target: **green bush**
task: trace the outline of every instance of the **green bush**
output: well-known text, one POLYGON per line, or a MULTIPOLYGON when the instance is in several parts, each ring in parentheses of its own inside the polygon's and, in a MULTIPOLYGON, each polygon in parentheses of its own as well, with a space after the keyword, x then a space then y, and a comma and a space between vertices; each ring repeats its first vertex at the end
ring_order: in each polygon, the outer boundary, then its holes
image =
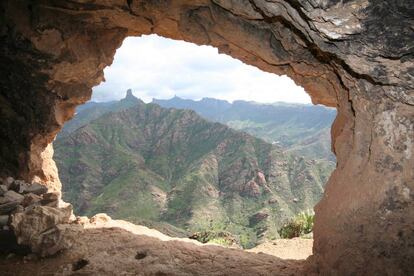
POLYGON ((287 222, 282 227, 278 232, 281 238, 290 239, 295 237, 299 237, 310 233, 312 232, 314 221, 314 212, 309 210, 305 211, 298 214, 287 222))
POLYGON ((209 239, 208 243, 216 244, 224 246, 229 246, 233 245, 233 242, 230 240, 223 238, 214 238, 210 240, 209 239))
POLYGON ((230 232, 224 231, 214 231, 208 230, 206 231, 202 231, 193 233, 193 234, 188 238, 197 240, 202 243, 213 243, 225 246, 237 245, 238 243, 236 239, 230 232))

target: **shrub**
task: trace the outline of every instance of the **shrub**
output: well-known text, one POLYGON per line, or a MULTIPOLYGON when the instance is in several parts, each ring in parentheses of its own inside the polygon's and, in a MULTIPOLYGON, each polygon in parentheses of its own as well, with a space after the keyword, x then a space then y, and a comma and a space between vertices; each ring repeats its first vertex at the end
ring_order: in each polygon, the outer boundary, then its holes
POLYGON ((230 240, 223 238, 214 238, 210 240, 209 239, 208 243, 216 244, 224 246, 229 246, 233 245, 233 242, 230 240))
POLYGON ((280 228, 278 232, 281 237, 281 238, 285 238, 290 239, 296 237, 298 237, 311 233, 313 228, 314 218, 314 212, 309 210, 307 211, 301 212, 291 219, 280 228))
POLYGON ((206 230, 208 231, 203 231, 194 233, 188 238, 197 240, 202 243, 213 243, 225 246, 228 246, 237 245, 238 243, 235 237, 230 233, 226 231, 218 231, 206 230))

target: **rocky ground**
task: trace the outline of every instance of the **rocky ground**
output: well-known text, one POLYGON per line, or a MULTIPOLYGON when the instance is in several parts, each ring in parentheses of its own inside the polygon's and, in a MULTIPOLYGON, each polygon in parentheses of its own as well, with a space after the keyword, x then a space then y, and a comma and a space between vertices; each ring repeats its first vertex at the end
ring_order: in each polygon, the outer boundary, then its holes
POLYGON ((15 256, 3 257, 0 261, 0 270, 3 275, 99 275, 252 275, 303 275, 305 260, 285 260, 268 254, 248 252, 242 250, 210 245, 203 245, 193 240, 173 238, 166 236, 155 230, 122 221, 112 220, 104 215, 98 215, 89 220, 85 218, 80 218, 64 233, 73 240, 71 248, 51 257, 41 259, 31 254, 25 257, 15 256))
POLYGON ((311 253, 312 241, 296 239, 288 241, 275 241, 251 250, 251 252, 214 245, 205 245, 192 239, 172 238, 152 229, 119 220, 113 220, 105 214, 98 214, 91 218, 74 216, 70 204, 62 204, 57 193, 49 193, 46 187, 35 183, 31 184, 8 178, 2 181, 0 199, 1 236, 0 275, 153 275, 302 275, 305 270, 306 259, 311 253))
POLYGON ((263 253, 275 256, 282 259, 303 260, 307 259, 308 257, 312 255, 313 239, 293 238, 295 239, 280 239, 266 242, 261 244, 254 248, 247 250, 248 252, 263 253))

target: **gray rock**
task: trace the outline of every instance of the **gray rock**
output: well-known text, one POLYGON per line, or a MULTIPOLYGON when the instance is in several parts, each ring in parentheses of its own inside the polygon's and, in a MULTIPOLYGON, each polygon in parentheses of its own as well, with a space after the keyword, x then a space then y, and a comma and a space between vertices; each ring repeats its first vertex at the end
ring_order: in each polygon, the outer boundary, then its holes
POLYGON ((25 212, 13 215, 11 225, 17 238, 19 244, 29 245, 32 251, 32 252, 40 254, 41 256, 45 256, 54 254, 58 251, 68 247, 69 245, 61 242, 64 240, 62 235, 65 231, 65 225, 60 224, 68 224, 72 215, 72 207, 70 204, 65 208, 55 208, 44 206, 36 206, 30 210, 26 210, 25 212))
POLYGON ((20 213, 24 212, 25 209, 24 208, 22 205, 18 205, 12 212, 12 214, 20 213))
POLYGON ((43 194, 43 198, 41 202, 42 205, 48 205, 49 207, 49 204, 59 200, 59 194, 55 192, 53 192, 49 193, 43 194))
POLYGON ((9 219, 9 215, 0 215, 0 227, 7 226, 9 219))
POLYGON ((9 189, 9 188, 15 180, 14 179, 13 177, 7 177, 3 182, 4 186, 5 184, 8 189, 9 189))
POLYGON ((29 193, 24 195, 24 199, 21 204, 22 204, 23 207, 27 207, 33 205, 40 205, 41 203, 42 197, 38 195, 31 193, 29 193))
POLYGON ((28 184, 21 180, 16 180, 10 185, 9 189, 14 191, 18 193, 23 193, 28 186, 28 184))
POLYGON ((19 202, 15 201, 11 202, 10 202, 3 204, 0 205, 0 215, 3 215, 8 214, 16 209, 17 206, 19 206, 19 202))
POLYGON ((8 199, 3 196, 0 196, 0 205, 3 204, 7 203, 10 201, 8 199))
POLYGON ((7 186, 5 185, 0 185, 0 196, 4 195, 8 190, 7 186))
POLYGON ((30 185, 27 185, 25 189, 24 188, 24 193, 32 193, 37 195, 41 195, 42 194, 47 193, 48 189, 47 187, 38 183, 34 183, 30 185))
POLYGON ((4 199, 5 197, 6 202, 12 202, 16 201, 20 204, 23 201, 24 197, 24 196, 19 194, 12 190, 8 190, 4 195, 4 199))
POLYGON ((56 201, 52 201, 41 205, 46 206, 57 208, 59 204, 59 202, 57 199, 56 201))

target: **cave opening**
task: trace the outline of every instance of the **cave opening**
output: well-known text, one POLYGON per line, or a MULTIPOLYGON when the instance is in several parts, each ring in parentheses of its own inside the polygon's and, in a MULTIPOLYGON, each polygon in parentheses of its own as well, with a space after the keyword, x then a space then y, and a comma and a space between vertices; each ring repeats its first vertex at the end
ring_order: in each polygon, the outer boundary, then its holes
MULTIPOLYGON (((309 95, 290 79, 265 72, 218 52, 216 48, 150 35, 139 37, 127 37, 117 51, 112 65, 105 69, 105 81, 94 88, 91 100, 77 108, 75 117, 66 123, 54 143, 54 157, 62 184, 63 200, 73 204, 76 215, 93 215, 97 213, 108 213, 113 219, 123 219, 157 229, 165 234, 178 237, 190 237, 197 240, 250 249, 263 243, 274 244, 277 238, 306 238, 307 254, 311 254, 313 207, 321 199, 326 182, 335 166, 335 157, 331 151, 330 128, 336 114, 334 108, 312 105, 309 95)), ((304 259, 306 254, 298 254, 304 259)))
MULTIPOLYGON (((93 87, 102 81, 104 68, 112 63, 115 51, 126 37, 155 34, 174 39, 217 47, 219 51, 268 72, 288 76, 306 89, 314 103, 337 108, 337 115, 332 127, 332 148, 336 155, 337 165, 326 186, 324 195, 315 208, 313 257, 306 262, 312 272, 317 274, 412 275, 413 271, 414 182, 413 159, 413 70, 412 7, 409 0, 393 1, 264 1, 260 0, 238 1, 207 0, 191 1, 105 1, 98 3, 91 1, 10 1, 0 2, 0 72, 0 125, 0 176, 7 188, 9 177, 31 183, 40 183, 39 191, 47 188, 53 204, 59 200, 61 185, 54 161, 52 142, 65 123, 72 117, 76 107, 90 99, 93 87)), ((19 208, 14 204, 3 206, 8 217, 11 208, 16 209, 13 229, 10 229, 9 220, 2 216, 3 230, 12 231, 19 242, 44 257, 65 249, 78 258, 68 261, 65 254, 55 256, 72 267, 80 258, 90 262, 81 269, 92 272, 105 270, 109 275, 120 274, 127 268, 152 273, 153 265, 139 265, 154 259, 153 252, 149 250, 147 257, 138 260, 134 257, 142 241, 133 237, 127 237, 115 229, 105 230, 90 229, 71 234, 83 221, 70 222, 70 208, 52 208, 53 212, 45 212, 50 206, 41 206, 28 210, 19 208), (108 255, 108 248, 123 241, 134 263, 115 262, 117 255, 108 255), (84 243, 95 248, 87 253, 82 250, 84 243), (43 222, 55 221, 49 218, 60 218, 52 225, 43 222)), ((157 259, 166 266, 160 273, 193 274, 216 273, 218 266, 230 274, 258 274, 256 268, 265 275, 286 269, 286 263, 273 262, 261 254, 231 256, 227 250, 228 263, 219 259, 195 266, 184 262, 171 265, 169 257, 157 259)), ((168 253, 183 251, 199 260, 200 252, 208 254, 208 247, 195 249, 177 242, 168 253)), ((50 259, 45 259, 50 266, 42 266, 38 271, 51 274, 60 268, 50 259)), ((90 221, 107 221, 106 216, 97 216, 90 221)), ((150 244, 161 246, 155 238, 150 244)), ((305 274, 291 269, 290 274, 305 274)), ((181 254, 176 254, 177 259, 184 260, 181 254)), ((9 265, 12 274, 16 267, 9 265)))

